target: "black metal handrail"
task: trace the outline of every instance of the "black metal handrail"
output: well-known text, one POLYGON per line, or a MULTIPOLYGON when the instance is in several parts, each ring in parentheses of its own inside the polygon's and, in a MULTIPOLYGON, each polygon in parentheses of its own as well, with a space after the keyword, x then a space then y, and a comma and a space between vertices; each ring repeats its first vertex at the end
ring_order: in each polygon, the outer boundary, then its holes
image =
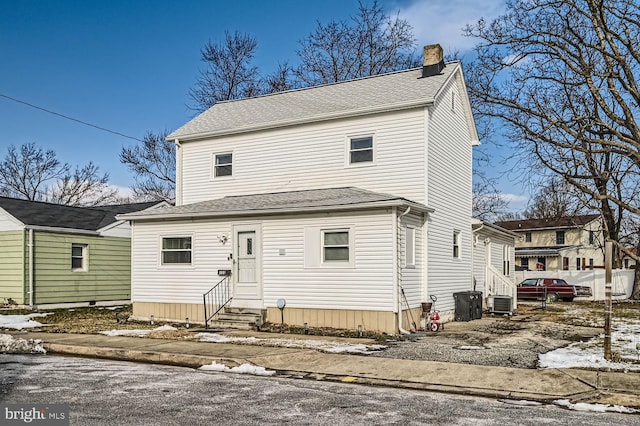
POLYGON ((210 290, 203 294, 205 326, 208 330, 209 321, 215 317, 232 299, 230 288, 230 280, 231 276, 227 275, 210 290))

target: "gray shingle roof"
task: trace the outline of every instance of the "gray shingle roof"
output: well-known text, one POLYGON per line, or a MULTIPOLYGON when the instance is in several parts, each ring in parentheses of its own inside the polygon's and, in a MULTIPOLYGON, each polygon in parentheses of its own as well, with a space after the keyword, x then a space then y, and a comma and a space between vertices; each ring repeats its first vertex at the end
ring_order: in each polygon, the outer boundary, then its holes
POLYGON ((396 206, 410 206, 418 211, 433 211, 423 204, 413 202, 397 196, 373 192, 353 187, 341 188, 321 189, 223 197, 225 198, 178 206, 161 208, 118 216, 119 219, 135 220, 140 219, 152 219, 231 216, 269 214, 337 210, 346 210, 368 208, 396 206))
POLYGON ((92 208, 84 207, 76 207, 4 197, 0 197, 0 207, 25 225, 95 231, 115 222, 117 214, 132 212, 145 209, 158 204, 158 202, 135 203, 129 204, 109 205, 92 208))
POLYGON ((421 68, 374 76, 359 79, 245 99, 217 103, 209 109, 169 135, 168 139, 187 139, 243 132, 343 117, 355 116, 368 113, 413 107, 433 103, 438 93, 445 83, 461 65, 457 61, 446 65, 440 74, 421 79, 421 68))

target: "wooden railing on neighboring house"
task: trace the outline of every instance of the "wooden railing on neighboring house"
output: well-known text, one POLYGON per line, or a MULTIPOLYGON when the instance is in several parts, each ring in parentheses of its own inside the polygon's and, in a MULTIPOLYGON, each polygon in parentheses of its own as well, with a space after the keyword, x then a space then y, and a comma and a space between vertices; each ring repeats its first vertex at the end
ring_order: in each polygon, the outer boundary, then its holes
POLYGON ((232 299, 230 286, 231 280, 231 276, 227 275, 210 290, 207 293, 203 294, 204 306, 205 329, 209 327, 209 321, 213 319, 232 299))
POLYGON ((487 265, 485 279, 485 291, 487 292, 486 297, 495 296, 512 296, 512 306, 514 311, 517 307, 517 285, 508 277, 504 275, 492 265, 487 265))

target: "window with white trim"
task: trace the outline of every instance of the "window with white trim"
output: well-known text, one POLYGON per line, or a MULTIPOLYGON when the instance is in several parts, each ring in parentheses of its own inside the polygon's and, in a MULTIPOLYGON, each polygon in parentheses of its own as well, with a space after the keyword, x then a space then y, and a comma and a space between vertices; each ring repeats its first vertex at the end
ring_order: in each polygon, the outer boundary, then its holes
POLYGON ((405 267, 415 267, 416 242, 416 237, 415 228, 405 227, 405 267))
POLYGON ((334 262, 350 262, 349 230, 343 229, 339 230, 323 230, 321 239, 322 243, 322 257, 323 263, 334 262))
POLYGON ((232 161, 233 157, 232 153, 223 153, 219 154, 215 154, 214 165, 214 177, 232 176, 232 161))
POLYGON ((71 253, 71 267, 72 271, 87 271, 87 250, 88 246, 85 244, 72 244, 71 253))
POLYGON ((509 276, 511 271, 510 268, 510 247, 504 244, 503 249, 503 275, 508 276, 509 276))
POLYGON ((461 250, 460 243, 461 235, 460 231, 454 230, 453 233, 453 258, 460 258, 461 256, 461 250))
POLYGON ((162 237, 162 245, 161 254, 162 264, 192 264, 192 237, 162 237))
POLYGON ((366 137, 358 137, 350 138, 349 143, 349 164, 365 163, 373 162, 374 157, 373 150, 373 136, 368 136, 366 137))

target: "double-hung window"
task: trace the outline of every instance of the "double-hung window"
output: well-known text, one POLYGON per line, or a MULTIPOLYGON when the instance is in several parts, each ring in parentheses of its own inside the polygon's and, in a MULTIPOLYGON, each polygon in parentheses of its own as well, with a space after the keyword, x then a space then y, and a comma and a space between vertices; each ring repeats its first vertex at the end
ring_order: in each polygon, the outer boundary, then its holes
POLYGON ((454 231, 453 234, 453 258, 459 258, 461 257, 460 248, 461 243, 460 242, 461 235, 460 231, 454 231))
POLYGON ((565 231, 556 231, 556 244, 559 245, 565 244, 565 231))
POLYGON ((162 239, 162 249, 161 254, 162 260, 162 264, 192 264, 192 244, 191 237, 166 237, 162 239))
POLYGON ((216 154, 215 156, 214 173, 214 177, 232 176, 232 153, 223 153, 221 154, 216 154))
POLYGON ((350 230, 326 230, 322 232, 322 250, 323 262, 350 262, 349 231, 350 230))
POLYGON ((71 267, 72 271, 87 271, 87 244, 72 244, 71 253, 71 267))
POLYGON ((373 162, 374 157, 373 152, 373 136, 368 136, 366 137, 358 137, 350 138, 349 143, 349 164, 365 163, 369 163, 373 162))

